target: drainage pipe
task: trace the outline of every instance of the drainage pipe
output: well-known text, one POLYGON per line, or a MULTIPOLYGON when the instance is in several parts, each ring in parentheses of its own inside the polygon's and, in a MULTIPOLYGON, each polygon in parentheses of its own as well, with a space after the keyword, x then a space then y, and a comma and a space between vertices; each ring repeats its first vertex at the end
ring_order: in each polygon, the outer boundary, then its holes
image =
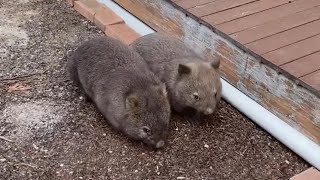
MULTIPOLYGON (((320 170, 320 146, 309 139, 301 133, 283 121, 256 102, 233 86, 223 79, 222 79, 222 97, 233 106, 253 121, 294 152, 304 159, 313 166, 320 170)), ((114 2, 110 0, 98 0, 104 4, 111 9, 126 22, 128 26, 135 30, 135 31, 141 35, 149 34, 155 32, 155 31, 146 25, 114 2)))

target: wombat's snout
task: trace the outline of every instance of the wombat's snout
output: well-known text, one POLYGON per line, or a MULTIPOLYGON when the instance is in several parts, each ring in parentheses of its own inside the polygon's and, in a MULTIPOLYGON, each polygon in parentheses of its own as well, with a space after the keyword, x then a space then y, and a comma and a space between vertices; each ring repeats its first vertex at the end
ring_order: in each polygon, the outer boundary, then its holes
POLYGON ((156 147, 157 148, 162 148, 164 146, 165 142, 162 140, 161 140, 157 142, 156 147))
POLYGON ((213 113, 213 109, 211 108, 207 108, 204 112, 205 115, 209 115, 213 113))

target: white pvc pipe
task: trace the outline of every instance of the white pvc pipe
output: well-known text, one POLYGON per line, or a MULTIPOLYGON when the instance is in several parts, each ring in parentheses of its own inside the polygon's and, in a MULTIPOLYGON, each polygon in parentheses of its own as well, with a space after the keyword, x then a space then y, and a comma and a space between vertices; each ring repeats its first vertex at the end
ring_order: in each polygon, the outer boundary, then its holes
POLYGON ((290 126, 256 102, 228 83, 223 80, 222 82, 223 86, 222 97, 232 105, 261 127, 264 129, 290 149, 304 159, 313 166, 320 170, 320 146, 315 143, 298 131, 290 126))
MULTIPOLYGON (((224 80, 222 79, 222 97, 228 102, 240 111, 254 122, 264 129, 290 149, 304 159, 313 166, 320 170, 320 146, 309 139, 297 130, 293 128, 283 121, 246 95, 233 86, 224 80)), ((135 17, 118 5, 110 0, 99 0, 111 9, 125 21, 128 25, 130 27, 140 34, 143 35, 156 32, 135 17)))

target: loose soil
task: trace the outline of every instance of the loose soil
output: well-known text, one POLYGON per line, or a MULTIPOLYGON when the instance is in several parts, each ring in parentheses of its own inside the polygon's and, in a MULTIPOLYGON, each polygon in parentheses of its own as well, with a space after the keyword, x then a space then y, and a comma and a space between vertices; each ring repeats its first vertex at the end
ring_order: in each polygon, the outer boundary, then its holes
POLYGON ((205 123, 199 124, 194 124, 174 114, 171 123, 171 132, 166 147, 158 152, 146 147, 140 143, 130 140, 110 127, 93 105, 85 101, 76 87, 70 82, 65 69, 66 60, 64 56, 82 42, 90 37, 102 34, 95 26, 66 5, 65 0, 0 0, 0 157, 0 179, 9 180, 39 179, 44 180, 59 179, 63 180, 76 179, 200 179, 232 180, 265 179, 286 179, 306 169, 309 165, 249 120, 223 100, 216 115, 209 117, 205 123))

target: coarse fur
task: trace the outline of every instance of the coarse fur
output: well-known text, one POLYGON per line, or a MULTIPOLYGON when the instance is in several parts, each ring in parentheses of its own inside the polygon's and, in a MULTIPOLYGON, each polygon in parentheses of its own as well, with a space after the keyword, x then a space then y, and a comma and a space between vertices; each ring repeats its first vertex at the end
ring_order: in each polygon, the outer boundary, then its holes
POLYGON ((76 49, 68 62, 68 67, 71 79, 85 92, 86 96, 90 98, 109 123, 117 129, 122 131, 133 139, 140 140, 157 148, 161 148, 164 144, 167 135, 170 116, 170 107, 165 84, 160 81, 149 69, 142 57, 128 46, 113 38, 104 36, 93 38, 85 42, 76 49))
POLYGON ((186 46, 183 42, 176 38, 158 33, 152 33, 139 38, 130 45, 136 51, 143 57, 152 71, 167 85, 172 107, 175 111, 181 112, 185 109, 190 107, 205 115, 213 114, 221 98, 221 91, 222 87, 219 73, 219 69, 220 60, 218 59, 209 60, 201 58, 191 49, 186 46))

